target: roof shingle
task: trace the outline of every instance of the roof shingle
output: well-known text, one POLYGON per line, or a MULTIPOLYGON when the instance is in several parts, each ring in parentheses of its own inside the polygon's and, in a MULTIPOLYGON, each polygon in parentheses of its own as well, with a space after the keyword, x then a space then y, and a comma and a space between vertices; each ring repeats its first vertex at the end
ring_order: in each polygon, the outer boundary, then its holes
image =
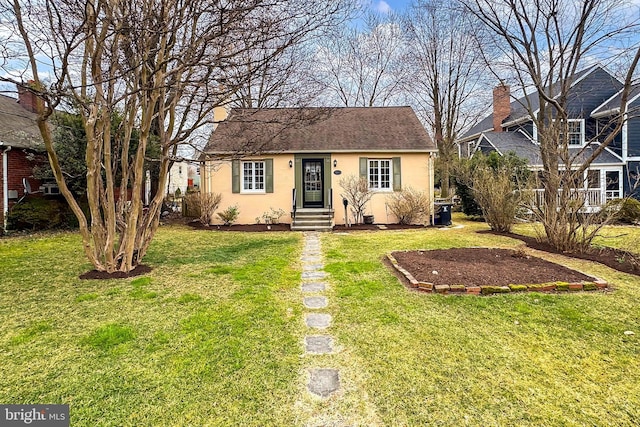
POLYGON ((411 107, 329 108, 318 108, 237 109, 231 111, 227 120, 221 122, 211 136, 204 152, 210 154, 284 152, 386 151, 403 151, 426 152, 436 151, 436 147, 417 117, 411 107))
POLYGON ((17 100, 8 96, 0 95, 0 145, 10 146, 18 148, 24 148, 37 151, 44 151, 44 146, 41 135, 36 123, 36 115, 28 111, 18 104, 17 100))

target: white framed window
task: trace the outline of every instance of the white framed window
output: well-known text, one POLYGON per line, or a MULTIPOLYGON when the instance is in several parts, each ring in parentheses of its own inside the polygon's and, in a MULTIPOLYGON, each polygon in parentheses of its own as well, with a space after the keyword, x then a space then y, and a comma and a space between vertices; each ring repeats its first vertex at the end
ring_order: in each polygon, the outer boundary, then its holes
POLYGON ((242 169, 241 167, 242 175, 241 179, 242 185, 242 192, 258 192, 262 193, 265 192, 265 161, 246 161, 242 163, 242 169))
POLYGON ((584 129, 584 119, 568 119, 567 124, 567 135, 568 133, 567 141, 569 146, 580 146, 584 145, 585 138, 584 129))
POLYGON ((391 159, 369 159, 368 170, 369 184, 369 188, 373 190, 391 190, 393 187, 392 179, 393 175, 392 170, 392 163, 391 159))

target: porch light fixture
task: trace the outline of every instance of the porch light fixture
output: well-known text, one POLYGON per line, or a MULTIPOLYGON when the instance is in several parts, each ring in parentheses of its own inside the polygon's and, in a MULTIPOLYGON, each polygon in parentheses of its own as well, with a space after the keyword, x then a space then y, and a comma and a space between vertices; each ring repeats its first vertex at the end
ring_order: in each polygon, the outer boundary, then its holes
POLYGON ((292 160, 289 160, 289 167, 292 168, 293 164, 292 160))
POLYGON ((334 168, 337 167, 337 161, 338 160, 334 159, 333 164, 334 168))

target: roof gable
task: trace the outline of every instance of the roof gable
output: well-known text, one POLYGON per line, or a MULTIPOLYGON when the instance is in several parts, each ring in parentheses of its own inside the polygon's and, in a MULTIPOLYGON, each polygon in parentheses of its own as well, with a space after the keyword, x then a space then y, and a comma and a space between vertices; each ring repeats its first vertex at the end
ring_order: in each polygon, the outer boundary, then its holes
POLYGON ((212 134, 204 151, 208 154, 241 153, 288 152, 384 151, 404 151, 425 152, 436 151, 436 147, 415 114, 411 107, 360 107, 356 108, 288 108, 266 109, 233 109, 227 119, 219 124, 212 134))
MULTIPOLYGON (((615 93, 620 90, 623 85, 620 81, 600 66, 598 65, 577 72, 573 77, 567 101, 567 107, 571 116, 583 118, 589 116, 592 110, 604 102, 615 93)), ((529 111, 536 111, 540 108, 538 92, 535 91, 511 102, 511 113, 503 122, 504 126, 531 120, 529 111)), ((461 140, 468 140, 476 137, 482 132, 493 130, 493 112, 467 131, 461 140)), ((548 91, 554 97, 558 96, 559 86, 555 83, 548 91)))
POLYGON ((36 114, 30 112, 19 105, 17 99, 2 95, 0 95, 0 145, 11 146, 18 148, 24 148, 39 151, 44 150, 44 146, 41 135, 36 123, 36 114))

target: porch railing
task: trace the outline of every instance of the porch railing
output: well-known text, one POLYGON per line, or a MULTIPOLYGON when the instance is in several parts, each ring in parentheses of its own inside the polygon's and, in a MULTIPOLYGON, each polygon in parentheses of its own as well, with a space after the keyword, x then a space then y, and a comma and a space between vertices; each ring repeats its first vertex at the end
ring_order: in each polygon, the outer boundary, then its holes
MULTIPOLYGON (((599 210, 607 201, 620 198, 620 191, 604 191, 600 189, 570 189, 569 199, 581 202, 584 208, 595 210, 599 210)), ((536 206, 542 206, 544 202, 544 189, 534 189, 535 197, 536 206)), ((564 190, 560 189, 557 195, 557 203, 560 204, 562 195, 564 190)))

